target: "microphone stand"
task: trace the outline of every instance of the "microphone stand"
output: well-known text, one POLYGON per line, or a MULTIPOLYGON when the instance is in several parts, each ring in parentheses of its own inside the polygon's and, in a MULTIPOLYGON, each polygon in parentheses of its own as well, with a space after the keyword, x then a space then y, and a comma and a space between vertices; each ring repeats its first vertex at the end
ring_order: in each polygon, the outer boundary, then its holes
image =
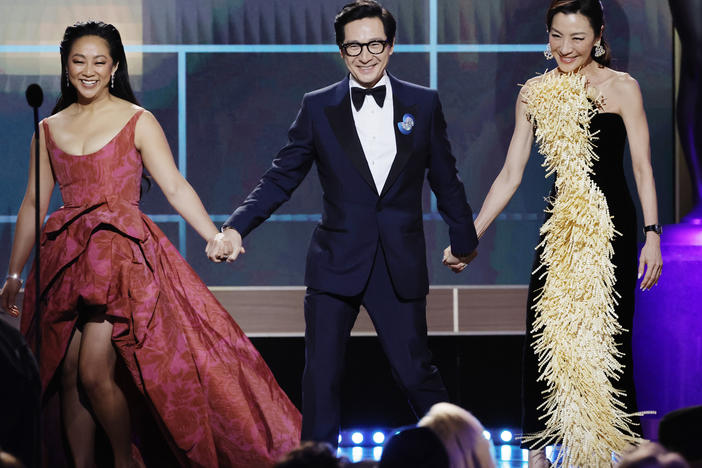
MULTIPOLYGON (((41 321, 41 310, 40 299, 41 295, 40 278, 40 236, 41 223, 40 172, 40 148, 39 117, 38 110, 43 100, 43 93, 41 87, 36 84, 30 84, 26 91, 26 98, 29 105, 33 108, 34 128, 35 201, 35 255, 34 259, 35 281, 35 309, 33 318, 35 343, 35 356, 37 364, 36 377, 39 378, 38 371, 38 366, 40 359, 41 337, 40 325, 41 321)), ((32 468, 42 466, 42 457, 41 441, 42 437, 41 404, 41 386, 39 382, 36 406, 33 415, 34 419, 33 423, 34 431, 33 443, 35 455, 34 459, 24 461, 32 468)), ((32 332, 28 330, 28 334, 32 332)))
POLYGON ((36 356, 37 362, 39 361, 41 342, 41 334, 40 330, 41 312, 40 299, 41 295, 40 278, 40 241, 41 237, 40 188, 40 141, 38 109, 41 105, 43 100, 43 93, 40 86, 36 84, 31 84, 26 91, 26 97, 29 105, 33 108, 34 128, 34 155, 35 177, 35 253, 34 260, 35 282, 35 308, 34 315, 36 356))

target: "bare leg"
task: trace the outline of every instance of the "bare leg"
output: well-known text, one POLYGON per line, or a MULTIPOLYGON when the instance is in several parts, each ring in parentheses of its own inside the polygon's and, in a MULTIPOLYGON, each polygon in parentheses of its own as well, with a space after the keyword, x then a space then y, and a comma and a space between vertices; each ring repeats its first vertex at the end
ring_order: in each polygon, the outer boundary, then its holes
POLYGON ((76 329, 69 346, 61 368, 61 401, 63 425, 75 467, 80 468, 89 467, 94 464, 95 423, 91 414, 87 408, 85 402, 81 400, 78 383, 78 368, 80 344, 82 333, 76 329))
POLYGON ((115 468, 119 468, 135 466, 132 461, 131 454, 131 431, 129 409, 124 394, 115 381, 115 367, 117 356, 111 340, 113 325, 102 316, 86 323, 81 341, 79 361, 79 370, 80 380, 89 398, 96 418, 104 430, 111 444, 113 451, 115 468))

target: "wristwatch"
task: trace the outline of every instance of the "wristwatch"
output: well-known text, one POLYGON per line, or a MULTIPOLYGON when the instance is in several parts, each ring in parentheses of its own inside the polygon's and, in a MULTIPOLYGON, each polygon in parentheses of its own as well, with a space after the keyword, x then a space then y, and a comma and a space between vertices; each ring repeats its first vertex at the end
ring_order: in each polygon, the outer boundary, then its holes
POLYGON ((650 231, 654 232, 660 236, 662 232, 662 228, 660 224, 654 224, 652 225, 648 225, 643 228, 644 235, 648 232, 650 231))

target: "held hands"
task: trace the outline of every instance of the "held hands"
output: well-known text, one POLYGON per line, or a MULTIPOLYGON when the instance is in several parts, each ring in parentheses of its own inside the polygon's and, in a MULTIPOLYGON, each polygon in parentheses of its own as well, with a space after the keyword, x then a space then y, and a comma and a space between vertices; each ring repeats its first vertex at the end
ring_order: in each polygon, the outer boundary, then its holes
POLYGON ((662 268, 662 258, 660 248, 660 238, 658 234, 649 231, 646 235, 646 240, 641 252, 639 260, 638 278, 641 279, 640 288, 643 291, 649 290, 656 285, 661 274, 662 268))
POLYGON ((216 235, 208 241, 205 251, 209 259, 215 263, 219 263, 225 261, 229 263, 235 261, 239 254, 245 253, 245 249, 243 248, 241 235, 234 229, 228 228, 216 235))
POLYGON ((20 289, 22 284, 21 280, 12 277, 8 278, 0 291, 0 310, 7 312, 11 317, 19 317, 19 308, 15 303, 17 295, 20 289))
POLYGON ((442 263, 445 265, 455 273, 459 273, 463 271, 466 267, 478 254, 477 249, 472 252, 468 255, 464 257, 457 257, 452 254, 450 245, 444 251, 442 263))

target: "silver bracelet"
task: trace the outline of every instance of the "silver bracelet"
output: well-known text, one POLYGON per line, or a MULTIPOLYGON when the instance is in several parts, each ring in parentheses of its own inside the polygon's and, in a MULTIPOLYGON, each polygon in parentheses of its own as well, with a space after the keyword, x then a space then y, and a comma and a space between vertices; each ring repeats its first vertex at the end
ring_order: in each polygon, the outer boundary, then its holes
POLYGON ((18 273, 14 273, 12 274, 8 274, 6 278, 6 280, 12 279, 20 282, 20 287, 23 283, 23 282, 18 273))

